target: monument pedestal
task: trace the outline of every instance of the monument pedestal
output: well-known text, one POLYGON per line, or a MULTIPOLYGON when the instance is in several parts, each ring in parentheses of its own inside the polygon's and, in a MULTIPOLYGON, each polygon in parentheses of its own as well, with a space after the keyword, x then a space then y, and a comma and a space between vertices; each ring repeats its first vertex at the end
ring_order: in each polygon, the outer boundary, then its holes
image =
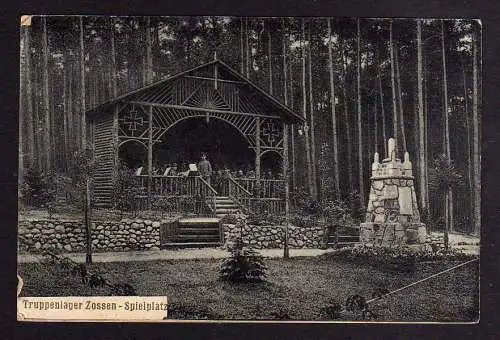
POLYGON ((399 246, 405 244, 418 244, 426 242, 426 226, 421 222, 416 197, 411 163, 407 151, 404 156, 404 162, 396 158, 395 151, 395 141, 391 138, 388 142, 388 157, 379 163, 379 153, 375 153, 374 160, 372 167, 371 185, 368 205, 365 220, 360 226, 360 243, 387 246, 399 246))

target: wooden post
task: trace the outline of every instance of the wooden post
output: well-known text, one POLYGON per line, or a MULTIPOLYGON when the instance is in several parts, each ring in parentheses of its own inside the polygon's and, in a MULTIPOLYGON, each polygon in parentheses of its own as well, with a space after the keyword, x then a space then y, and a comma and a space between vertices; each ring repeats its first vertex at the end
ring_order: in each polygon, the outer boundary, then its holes
POLYGON ((289 250, 288 246, 289 232, 289 187, 288 164, 288 127, 286 123, 283 123, 283 172, 285 183, 285 226, 284 249, 284 258, 289 258, 289 250))
POLYGON ((147 190, 148 198, 148 209, 151 210, 152 194, 152 151, 153 145, 152 141, 153 131, 153 122, 152 118, 153 114, 153 107, 149 105, 149 129, 148 150, 148 186, 147 190))
POLYGON ((255 168, 257 184, 258 188, 260 188, 261 167, 260 158, 261 154, 260 135, 261 135, 260 130, 260 117, 256 117, 256 138, 255 159, 255 168))

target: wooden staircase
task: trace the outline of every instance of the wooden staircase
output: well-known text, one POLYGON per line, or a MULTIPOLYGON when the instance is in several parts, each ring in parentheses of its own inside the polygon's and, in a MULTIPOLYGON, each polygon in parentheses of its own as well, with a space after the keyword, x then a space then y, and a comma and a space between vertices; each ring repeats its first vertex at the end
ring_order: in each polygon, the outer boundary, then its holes
POLYGON ((112 207, 113 185, 113 177, 114 157, 112 129, 113 121, 111 116, 111 118, 96 120, 94 132, 94 157, 96 161, 94 173, 94 205, 97 207, 112 207))
POLYGON ((219 218, 205 218, 200 217, 196 218, 184 218, 162 225, 160 229, 160 240, 162 248, 182 248, 193 247, 197 248, 206 247, 218 247, 222 245, 224 241, 223 230, 219 218))
POLYGON ((228 196, 217 196, 214 198, 215 210, 215 216, 219 218, 232 214, 236 214, 241 211, 241 210, 238 204, 228 196))

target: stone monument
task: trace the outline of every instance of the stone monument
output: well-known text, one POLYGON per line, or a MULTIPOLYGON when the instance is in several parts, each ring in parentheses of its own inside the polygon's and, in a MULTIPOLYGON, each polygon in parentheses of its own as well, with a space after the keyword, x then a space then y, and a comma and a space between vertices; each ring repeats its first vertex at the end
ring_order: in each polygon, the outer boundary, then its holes
POLYGON ((412 168, 412 164, 409 159, 409 153, 405 151, 403 163, 396 156, 395 140, 391 137, 388 141, 388 157, 379 162, 379 154, 375 153, 372 168, 371 185, 365 223, 360 224, 360 240, 362 244, 370 244, 384 246, 399 246, 407 244, 420 244, 426 242, 426 227, 421 221, 416 198, 412 168))

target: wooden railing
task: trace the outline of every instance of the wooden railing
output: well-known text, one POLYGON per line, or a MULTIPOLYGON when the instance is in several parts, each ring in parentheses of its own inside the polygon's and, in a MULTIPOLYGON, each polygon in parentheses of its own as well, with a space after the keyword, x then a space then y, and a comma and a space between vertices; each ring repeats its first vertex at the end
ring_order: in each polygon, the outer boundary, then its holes
MULTIPOLYGON (((151 179, 151 195, 153 206, 155 200, 167 199, 181 211, 187 211, 197 213, 201 213, 205 210, 205 214, 215 214, 215 197, 217 194, 216 190, 200 176, 169 176, 153 175, 151 179), (202 205, 207 205, 209 209, 204 209, 202 205)), ((140 207, 147 206, 148 179, 148 175, 137 176, 140 193, 138 197, 140 207)))
POLYGON ((281 179, 260 179, 260 189, 256 178, 236 178, 235 180, 244 188, 248 191, 252 193, 256 196, 263 198, 284 198, 284 189, 285 181, 281 179))
MULTIPOLYGON (((200 176, 169 176, 153 175, 151 179, 151 192, 152 206, 169 206, 164 210, 184 211, 199 214, 211 215, 215 214, 215 199, 216 195, 228 196, 241 206, 251 211, 262 211, 274 214, 281 214, 284 210, 284 197, 283 197, 285 181, 273 179, 260 179, 260 188, 256 178, 234 178, 230 175, 224 177, 224 180, 219 182, 216 189, 200 176)), ((137 185, 140 187, 140 193, 137 197, 140 208, 146 210, 148 197, 148 175, 136 176, 138 181, 137 185)))
MULTIPOLYGON (((253 195, 252 192, 249 191, 238 182, 230 175, 226 178, 228 179, 227 184, 227 196, 228 196, 242 207, 250 208, 250 201, 253 195)), ((226 188, 226 186, 223 187, 226 188)))

